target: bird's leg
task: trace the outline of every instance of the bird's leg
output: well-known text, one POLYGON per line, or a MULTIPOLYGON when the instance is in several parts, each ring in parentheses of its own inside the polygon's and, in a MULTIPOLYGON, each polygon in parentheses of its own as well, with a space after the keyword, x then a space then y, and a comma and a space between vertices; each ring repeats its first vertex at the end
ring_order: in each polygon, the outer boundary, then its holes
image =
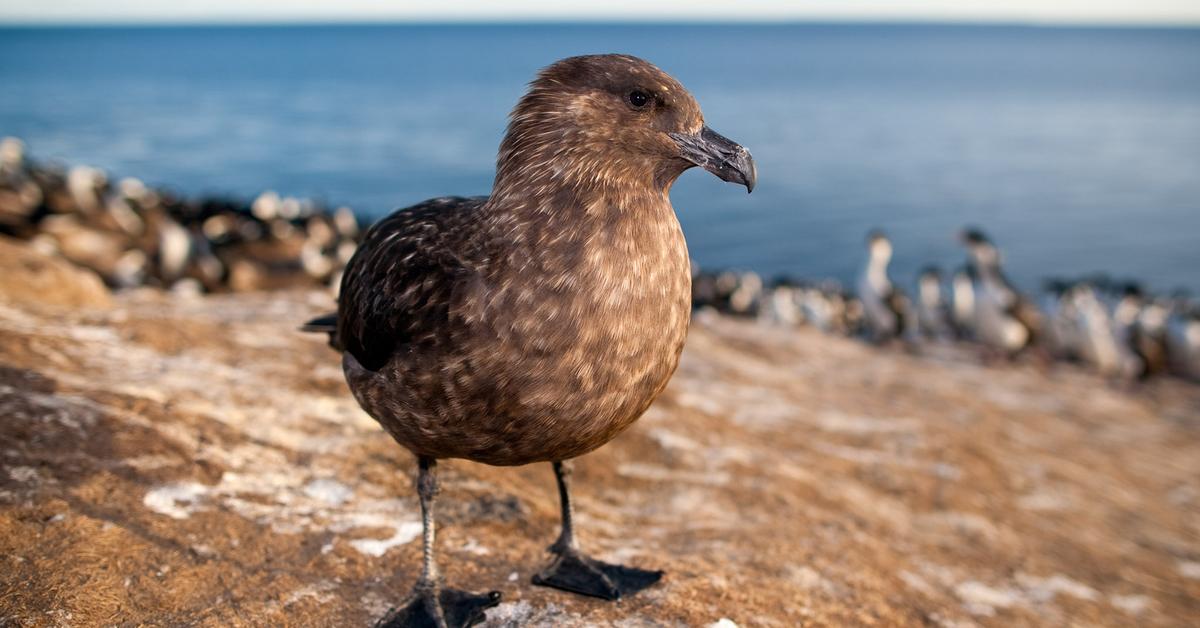
POLYGON ((420 457, 417 485, 423 520, 423 566, 421 575, 404 607, 392 610, 376 624, 376 628, 407 628, 414 627, 449 628, 468 627, 482 622, 485 618, 485 610, 499 604, 500 593, 495 591, 485 594, 476 594, 458 590, 442 588, 434 552, 435 535, 434 500, 439 489, 436 474, 436 459, 420 457))
POLYGON ((576 593, 612 600, 638 592, 656 583, 664 573, 660 571, 649 571, 625 566, 608 564, 588 557, 580 551, 574 534, 573 513, 569 483, 571 469, 569 461, 553 462, 559 491, 561 506, 562 528, 559 537, 548 549, 555 555, 552 562, 532 579, 534 584, 552 587, 576 593))

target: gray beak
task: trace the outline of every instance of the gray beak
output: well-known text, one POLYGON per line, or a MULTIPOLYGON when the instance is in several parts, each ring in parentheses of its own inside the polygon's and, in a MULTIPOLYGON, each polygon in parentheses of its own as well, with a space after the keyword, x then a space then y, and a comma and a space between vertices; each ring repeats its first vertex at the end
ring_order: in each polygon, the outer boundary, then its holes
POLYGON ((757 179, 755 163, 748 150, 704 125, 698 134, 669 133, 678 146, 682 157, 692 163, 703 168, 725 181, 745 185, 748 193, 753 191, 757 179))

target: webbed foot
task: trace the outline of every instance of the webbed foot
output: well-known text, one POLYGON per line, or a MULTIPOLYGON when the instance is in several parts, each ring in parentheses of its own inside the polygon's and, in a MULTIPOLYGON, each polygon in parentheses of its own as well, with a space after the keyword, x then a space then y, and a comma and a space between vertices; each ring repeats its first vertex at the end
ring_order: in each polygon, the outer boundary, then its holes
POLYGON ((484 611, 499 604, 501 593, 495 590, 485 594, 477 594, 453 589, 427 590, 417 590, 402 608, 392 610, 375 624, 375 628, 466 628, 483 622, 486 616, 484 611))
POLYGON ((535 585, 547 586, 567 591, 609 600, 616 600, 622 597, 632 595, 658 582, 663 575, 662 571, 650 571, 619 565, 615 565, 592 559, 575 550, 557 550, 555 558, 551 564, 534 576, 532 580, 535 585))

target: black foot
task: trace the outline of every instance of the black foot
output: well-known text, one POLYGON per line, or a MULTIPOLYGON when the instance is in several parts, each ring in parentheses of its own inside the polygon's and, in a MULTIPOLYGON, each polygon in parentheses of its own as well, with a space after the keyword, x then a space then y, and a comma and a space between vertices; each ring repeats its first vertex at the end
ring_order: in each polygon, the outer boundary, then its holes
POLYGON ((535 575, 532 580, 535 585, 547 586, 567 591, 609 600, 616 600, 636 593, 658 582, 663 575, 663 571, 650 571, 618 565, 609 564, 589 558, 576 551, 567 551, 557 554, 553 562, 541 572, 535 575))
POLYGON ((435 601, 431 593, 416 593, 403 608, 390 610, 387 615, 375 624, 375 628, 464 628, 484 622, 486 609, 491 608, 499 604, 501 593, 496 590, 483 595, 452 589, 444 589, 439 592, 435 601), (444 621, 438 621, 438 613, 444 621))

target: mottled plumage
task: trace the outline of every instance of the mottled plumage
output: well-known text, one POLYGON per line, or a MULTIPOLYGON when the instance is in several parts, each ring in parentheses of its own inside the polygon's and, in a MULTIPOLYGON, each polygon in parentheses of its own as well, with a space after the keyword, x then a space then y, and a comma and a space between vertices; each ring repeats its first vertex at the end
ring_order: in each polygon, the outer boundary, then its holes
POLYGON ((659 393, 677 364, 689 320, 690 275, 684 238, 666 197, 624 199, 594 198, 586 208, 578 201, 548 211, 545 200, 531 197, 528 202, 498 210, 479 199, 437 199, 396 213, 372 228, 346 270, 340 299, 338 336, 346 350, 344 368, 355 398, 402 444, 421 456, 468 459, 501 466, 574 458, 602 445, 630 424, 659 393))
POLYGON ((426 518, 426 564, 412 603, 391 617, 393 623, 475 621, 498 597, 438 590, 432 520, 435 460, 459 457, 498 466, 553 461, 563 503, 563 532, 552 549, 557 559, 533 581, 610 600, 652 584, 661 574, 600 563, 582 555, 573 538, 566 461, 603 445, 636 420, 660 393, 678 364, 690 315, 690 270, 686 245, 667 192, 684 170, 698 165, 722 178, 753 188, 756 173, 749 152, 706 127, 698 105, 678 82, 646 61, 618 54, 568 58, 543 70, 515 109, 498 155, 496 179, 490 197, 434 199, 396 212, 371 228, 344 270, 334 330, 327 319, 315 320, 307 329, 330 331, 333 346, 343 348, 343 368, 351 390, 364 409, 422 462, 419 489, 426 518))

